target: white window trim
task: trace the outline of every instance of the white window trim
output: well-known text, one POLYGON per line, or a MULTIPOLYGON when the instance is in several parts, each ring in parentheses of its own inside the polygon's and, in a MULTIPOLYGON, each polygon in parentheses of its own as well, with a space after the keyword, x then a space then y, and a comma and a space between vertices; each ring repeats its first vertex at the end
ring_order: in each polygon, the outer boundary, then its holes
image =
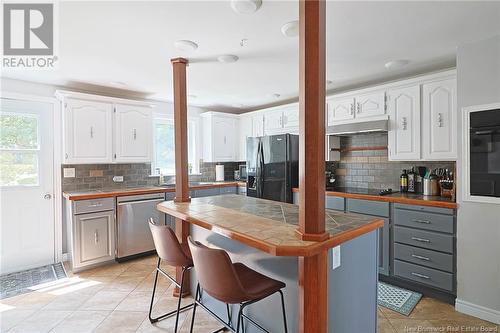
MULTIPOLYGON (((199 148, 201 143, 200 132, 200 120, 196 117, 188 117, 188 129, 191 123, 194 128, 195 137, 194 144, 194 160, 196 161, 193 165, 193 167, 191 175, 199 174, 200 170, 200 150, 199 148)), ((174 122, 173 114, 154 114, 153 121, 153 126, 157 123, 161 123, 165 124, 174 122)), ((156 175, 155 171, 156 167, 156 142, 154 132, 153 135, 153 159, 151 165, 151 175, 157 176, 156 175)), ((165 174, 162 176, 175 176, 175 172, 171 174, 165 174)))
POLYGON ((462 141, 462 164, 463 172, 462 178, 463 188, 462 199, 463 201, 472 202, 487 203, 500 204, 500 198, 471 195, 470 192, 470 121, 470 113, 475 112, 496 109, 500 109, 500 103, 491 103, 493 104, 476 105, 462 108, 462 134, 463 132, 462 141))

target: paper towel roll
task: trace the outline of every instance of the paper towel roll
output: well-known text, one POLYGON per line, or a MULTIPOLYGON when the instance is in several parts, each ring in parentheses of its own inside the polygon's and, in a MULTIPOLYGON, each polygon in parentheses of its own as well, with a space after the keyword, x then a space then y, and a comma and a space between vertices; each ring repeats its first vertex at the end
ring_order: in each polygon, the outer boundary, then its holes
POLYGON ((224 165, 216 165, 216 181, 224 181, 224 165))

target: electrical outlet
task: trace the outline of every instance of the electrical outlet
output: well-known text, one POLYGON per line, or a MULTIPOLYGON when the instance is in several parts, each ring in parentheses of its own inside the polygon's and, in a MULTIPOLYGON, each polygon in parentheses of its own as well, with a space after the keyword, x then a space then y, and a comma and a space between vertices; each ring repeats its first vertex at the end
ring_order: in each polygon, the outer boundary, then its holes
POLYGON ((114 176, 113 178, 113 182, 122 182, 124 181, 124 177, 122 176, 114 176))
POLYGON ((63 168, 63 177, 66 178, 75 178, 76 175, 75 168, 63 168))
POLYGON ((341 263, 340 252, 340 245, 335 247, 332 250, 332 269, 336 269, 336 268, 340 267, 341 263))

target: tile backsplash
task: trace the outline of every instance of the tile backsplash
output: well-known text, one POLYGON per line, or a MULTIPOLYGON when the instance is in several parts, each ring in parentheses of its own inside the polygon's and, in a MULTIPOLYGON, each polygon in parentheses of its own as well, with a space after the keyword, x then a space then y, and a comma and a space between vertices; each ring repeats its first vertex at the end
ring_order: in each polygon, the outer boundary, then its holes
MULTIPOLYGON (((378 189, 391 188, 395 190, 399 190, 399 177, 404 169, 408 170, 415 166, 423 166, 434 169, 439 167, 454 170, 455 166, 455 162, 446 161, 444 162, 435 161, 429 162, 410 162, 388 161, 388 150, 366 150, 364 151, 350 151, 341 153, 340 162, 327 162, 327 169, 335 168, 337 186, 342 187, 349 187, 378 189)), ((388 146, 388 138, 387 133, 368 133, 364 134, 356 134, 348 136, 342 136, 340 140, 340 148, 343 149, 353 147, 383 146, 388 146)))
MULTIPOLYGON (((86 164, 62 165, 62 191, 72 191, 114 188, 126 188, 158 185, 160 176, 151 176, 151 163, 132 163, 130 164, 86 164), (64 177, 64 168, 75 168, 75 177, 64 177), (123 176, 123 182, 113 182, 113 176, 123 176)), ((201 161, 200 168, 200 174, 189 176, 190 181, 215 181, 215 165, 219 164, 223 164, 225 168, 225 180, 234 180, 234 171, 238 170, 239 162, 214 163, 206 163, 201 161)), ((167 177, 163 180, 166 182, 175 182, 174 177, 167 177)))

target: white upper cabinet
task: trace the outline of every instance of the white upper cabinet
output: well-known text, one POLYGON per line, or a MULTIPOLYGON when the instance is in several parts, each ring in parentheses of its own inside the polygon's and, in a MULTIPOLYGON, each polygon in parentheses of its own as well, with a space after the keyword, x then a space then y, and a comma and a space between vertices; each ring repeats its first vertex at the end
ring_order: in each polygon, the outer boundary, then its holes
POLYGON ((416 85, 408 87, 391 89, 387 93, 387 98, 389 117, 389 131, 388 135, 389 155, 390 160, 420 160, 420 85, 416 85))
POLYGON ((342 121, 354 119, 355 115, 355 101, 353 97, 338 99, 333 98, 328 100, 328 105, 327 122, 328 126, 332 126, 338 121, 342 121))
POLYGON ((428 83, 422 85, 423 100, 422 111, 422 155, 425 160, 457 160, 457 121, 456 98, 456 78, 449 79, 428 83))
POLYGON ((151 161, 152 149, 152 133, 153 129, 152 122, 152 110, 146 107, 131 105, 117 104, 115 107, 115 153, 114 157, 116 162, 147 162, 151 161))
POLYGON ((265 112, 264 117, 264 131, 266 134, 277 133, 281 131, 283 127, 283 114, 282 110, 278 109, 279 110, 276 110, 265 112))
POLYGON ((63 160, 65 164, 90 163, 112 163, 112 104, 84 100, 72 99, 67 99, 64 103, 63 115, 64 121, 63 160))
POLYGON ((263 113, 259 113, 252 116, 252 137, 259 137, 264 136, 264 117, 263 113))
POLYGON ((63 105, 63 164, 80 164, 134 162, 150 162, 152 154, 152 111, 150 105, 143 102, 58 90, 55 96, 60 99, 63 105))
POLYGON ((239 138, 238 161, 246 161, 246 148, 247 138, 251 137, 253 136, 252 125, 252 117, 247 115, 241 115, 239 118, 239 126, 238 134, 239 138))
POLYGON ((202 113, 203 123, 203 160, 206 162, 228 162, 237 160, 237 155, 236 151, 238 147, 236 133, 238 120, 236 115, 213 112, 202 113))
POLYGON ((283 122, 283 128, 290 130, 294 129, 298 132, 299 124, 299 110, 298 105, 294 105, 283 110, 283 116, 282 114, 283 119, 282 124, 283 122))
POLYGON ((385 113, 385 92, 377 92, 356 96, 356 101, 355 118, 363 118, 375 116, 384 115, 385 113))

